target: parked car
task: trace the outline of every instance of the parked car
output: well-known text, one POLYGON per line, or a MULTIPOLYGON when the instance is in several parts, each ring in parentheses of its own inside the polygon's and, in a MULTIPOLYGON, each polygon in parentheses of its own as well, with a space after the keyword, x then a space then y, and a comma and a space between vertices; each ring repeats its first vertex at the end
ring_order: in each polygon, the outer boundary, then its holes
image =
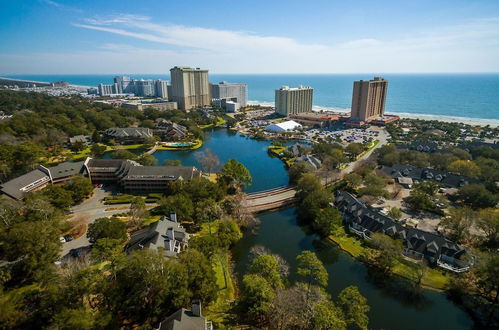
POLYGON ((66 241, 64 237, 59 237, 59 239, 61 243, 65 243, 66 241))
POLYGON ((73 239, 74 238, 70 235, 66 235, 62 238, 64 238, 66 242, 72 241, 73 239))

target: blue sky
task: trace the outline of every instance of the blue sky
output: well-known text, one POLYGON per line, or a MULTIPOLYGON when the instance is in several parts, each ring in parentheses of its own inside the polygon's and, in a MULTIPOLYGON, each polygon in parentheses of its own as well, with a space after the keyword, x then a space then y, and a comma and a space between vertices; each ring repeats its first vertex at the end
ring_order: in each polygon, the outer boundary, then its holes
POLYGON ((73 73, 166 73, 173 65, 186 65, 207 68, 216 73, 302 73, 411 72, 499 72, 499 1, 449 0, 390 1, 282 0, 223 1, 155 0, 114 1, 12 0, 0 0, 0 74, 73 73))

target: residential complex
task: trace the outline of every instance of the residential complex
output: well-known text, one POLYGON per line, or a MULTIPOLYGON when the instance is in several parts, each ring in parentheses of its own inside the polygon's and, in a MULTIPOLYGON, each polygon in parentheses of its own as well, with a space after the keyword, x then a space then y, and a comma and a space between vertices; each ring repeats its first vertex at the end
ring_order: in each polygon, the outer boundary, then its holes
POLYGON ((170 70, 172 86, 171 91, 170 100, 177 102, 178 108, 184 110, 189 110, 198 106, 206 106, 211 105, 210 89, 208 79, 208 70, 204 70, 199 68, 181 67, 176 66, 170 70))
POLYGON ((149 128, 139 127, 135 127, 123 128, 113 127, 115 128, 110 128, 104 131, 103 136, 105 140, 109 140, 113 139, 114 141, 122 144, 133 143, 143 143, 149 138, 153 137, 153 130, 149 128))
POLYGON ((351 114, 350 119, 352 121, 361 122, 365 123, 384 116, 384 111, 386 100, 386 96, 388 84, 388 81, 380 77, 376 77, 372 80, 366 81, 362 80, 354 82, 353 89, 351 114))
POLYGON ((366 206, 359 200, 348 192, 340 191, 336 194, 335 203, 336 207, 341 211, 350 231, 365 239, 369 239, 373 233, 380 233, 385 234, 395 239, 402 239, 405 248, 403 253, 406 257, 418 260, 426 260, 431 264, 458 273, 467 271, 472 264, 465 256, 467 252, 464 248, 440 235, 409 227, 405 227, 401 224, 393 219, 373 209, 366 206))
POLYGON ((227 103, 229 103, 230 110, 231 110, 235 107, 231 103, 238 103, 237 107, 245 107, 247 104, 247 84, 241 83, 229 83, 224 81, 217 84, 210 84, 211 90, 211 95, 212 99, 215 104, 224 108, 229 112, 234 112, 226 109, 227 103), (225 100, 225 105, 221 102, 225 100))
POLYGON ((313 97, 313 89, 310 87, 301 86, 301 85, 295 88, 291 88, 288 86, 284 86, 279 89, 275 90, 275 109, 277 113, 283 116, 287 116, 312 111, 313 97))

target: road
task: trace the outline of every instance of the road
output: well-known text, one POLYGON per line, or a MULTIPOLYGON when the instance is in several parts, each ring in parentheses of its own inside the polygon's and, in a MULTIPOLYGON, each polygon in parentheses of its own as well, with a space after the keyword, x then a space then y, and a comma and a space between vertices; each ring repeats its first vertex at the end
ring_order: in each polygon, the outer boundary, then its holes
MULTIPOLYGON (((83 201, 81 204, 77 205, 72 208, 73 214, 69 221, 80 219, 85 219, 88 225, 92 223, 99 218, 108 217, 120 213, 126 212, 130 209, 130 204, 122 204, 114 206, 110 205, 106 205, 102 202, 104 198, 112 194, 111 190, 100 188, 95 188, 92 197, 83 201), (111 208, 117 208, 113 210, 105 210, 111 208)), ((65 255, 72 249, 78 248, 90 245, 86 233, 80 237, 69 242, 64 243, 61 256, 65 255)))

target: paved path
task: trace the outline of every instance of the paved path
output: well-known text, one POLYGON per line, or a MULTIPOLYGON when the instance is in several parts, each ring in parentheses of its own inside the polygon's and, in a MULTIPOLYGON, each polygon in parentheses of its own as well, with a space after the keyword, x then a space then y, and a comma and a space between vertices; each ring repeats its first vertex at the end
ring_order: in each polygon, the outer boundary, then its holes
MULTIPOLYGON (((105 197, 111 195, 112 191, 107 190, 100 188, 95 188, 92 197, 75 206, 72 208, 73 214, 69 221, 81 219, 85 219, 88 225, 92 223, 98 218, 109 217, 121 213, 128 212, 130 208, 130 204, 105 205, 103 201, 105 197)), ((86 233, 80 237, 69 242, 64 243, 61 255, 62 256, 66 255, 72 249, 84 247, 90 245, 86 233)), ((148 208, 156 206, 156 205, 147 204, 148 208)))

